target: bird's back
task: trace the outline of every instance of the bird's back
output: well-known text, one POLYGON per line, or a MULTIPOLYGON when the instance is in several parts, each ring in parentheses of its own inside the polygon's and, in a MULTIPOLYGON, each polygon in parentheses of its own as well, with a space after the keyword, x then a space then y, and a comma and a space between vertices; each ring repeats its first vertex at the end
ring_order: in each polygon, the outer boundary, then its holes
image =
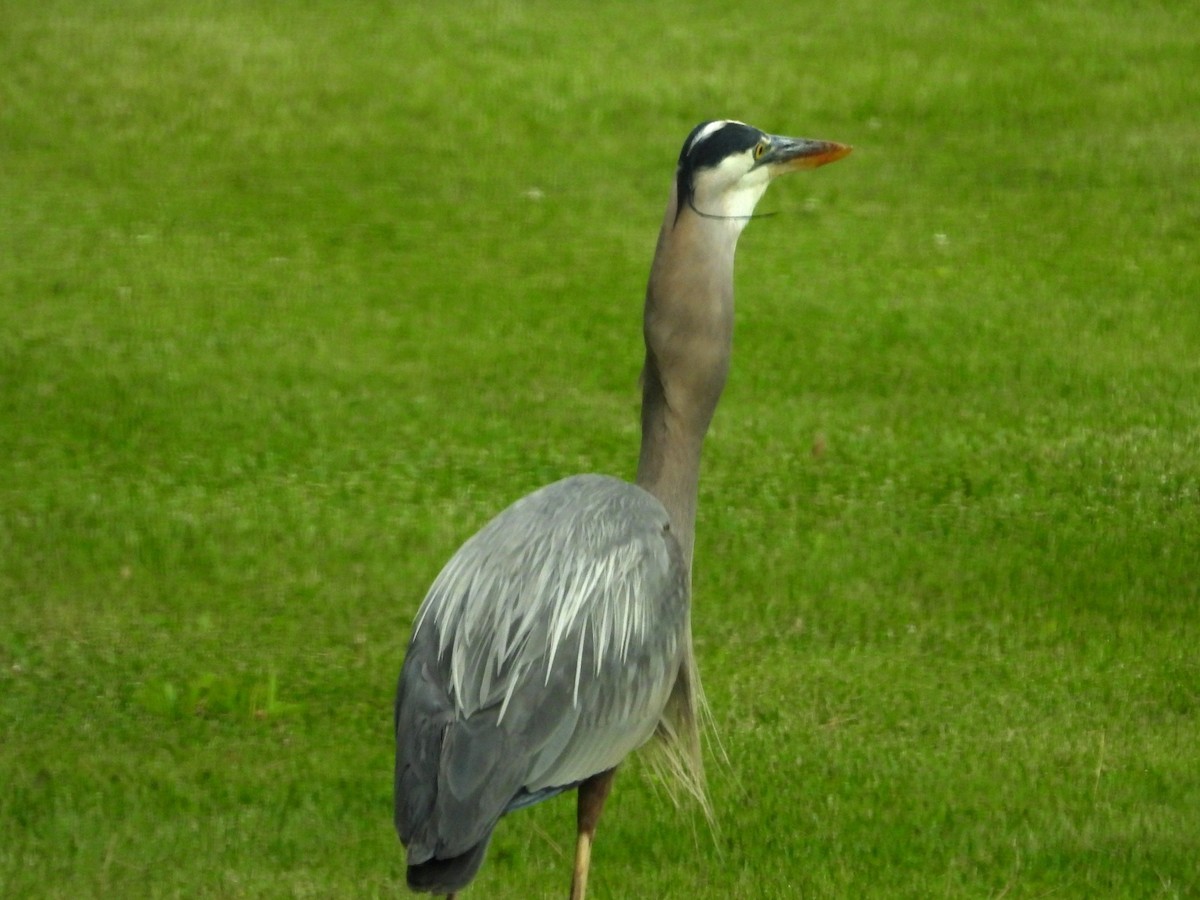
POLYGON ((441 571, 421 607, 400 679, 397 696, 396 827, 408 850, 410 884, 427 890, 454 891, 472 878, 496 822, 505 812, 570 787, 593 774, 612 768, 652 735, 677 678, 686 638, 688 593, 686 566, 663 505, 639 487, 606 476, 584 475, 559 481, 517 501, 467 541, 441 571))

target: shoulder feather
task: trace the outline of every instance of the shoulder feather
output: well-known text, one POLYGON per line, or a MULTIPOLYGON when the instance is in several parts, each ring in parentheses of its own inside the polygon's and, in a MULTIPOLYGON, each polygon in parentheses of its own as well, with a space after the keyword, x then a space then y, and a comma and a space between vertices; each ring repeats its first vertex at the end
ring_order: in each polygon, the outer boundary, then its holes
POLYGON ((503 511, 465 543, 435 579, 418 614, 416 630, 434 629, 439 660, 449 664, 447 688, 460 716, 499 702, 502 718, 518 684, 530 677, 548 680, 569 671, 573 681, 572 702, 578 704, 586 643, 594 677, 607 666, 624 666, 632 650, 676 635, 686 616, 685 578, 667 513, 653 495, 618 479, 595 475, 570 477, 526 496, 503 511))

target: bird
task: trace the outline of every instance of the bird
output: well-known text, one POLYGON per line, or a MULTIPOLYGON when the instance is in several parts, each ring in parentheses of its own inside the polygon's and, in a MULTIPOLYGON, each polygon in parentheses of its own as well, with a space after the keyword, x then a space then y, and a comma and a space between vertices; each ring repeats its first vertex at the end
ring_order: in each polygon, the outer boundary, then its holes
POLYGON ((669 769, 709 812, 699 736, 704 701, 691 643, 691 576, 702 444, 729 373, 733 326, 733 275, 736 244, 769 183, 780 175, 837 161, 852 149, 841 143, 773 135, 737 120, 721 119, 696 124, 681 147, 648 279, 643 315, 645 358, 642 374, 641 441, 635 483, 598 473, 566 477, 517 500, 468 539, 438 573, 417 613, 399 677, 395 703, 394 824, 405 850, 409 889, 454 897, 476 876, 500 817, 571 790, 577 791, 577 832, 570 898, 584 900, 596 828, 618 767, 629 754, 657 736, 669 769))

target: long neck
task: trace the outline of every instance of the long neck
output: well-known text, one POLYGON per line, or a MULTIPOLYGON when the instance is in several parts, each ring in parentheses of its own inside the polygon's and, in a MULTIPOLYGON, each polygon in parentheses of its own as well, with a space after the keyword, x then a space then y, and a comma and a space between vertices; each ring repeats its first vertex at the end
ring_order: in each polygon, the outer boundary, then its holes
POLYGON ((743 222, 703 218, 687 208, 677 217, 674 193, 665 215, 648 284, 644 316, 646 354, 643 378, 642 441, 636 483, 660 499, 670 516, 672 528, 683 549, 689 572, 691 567, 702 444, 725 383, 732 347, 734 250, 743 222))

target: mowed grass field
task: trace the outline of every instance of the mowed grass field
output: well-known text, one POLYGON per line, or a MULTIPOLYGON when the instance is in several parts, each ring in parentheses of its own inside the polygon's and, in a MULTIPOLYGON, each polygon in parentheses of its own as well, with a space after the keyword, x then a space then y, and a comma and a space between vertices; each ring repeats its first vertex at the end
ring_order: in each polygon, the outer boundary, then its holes
MULTIPOLYGON (((1186 2, 642 4, 304 2, 7 3, 0 12, 0 889, 4 897, 393 897, 403 893, 404 865, 391 821, 391 697, 414 614, 432 577, 463 539, 511 500, 556 478, 588 470, 631 477, 636 463, 641 294, 680 141, 698 120, 736 116, 771 131, 854 143, 848 160, 776 183, 740 242, 734 372, 706 448, 696 550, 694 617, 698 655, 727 761, 711 752, 716 834, 693 806, 677 809, 636 760, 622 773, 601 826, 591 885, 593 898, 1197 897, 1200 890, 1200 9, 1186 2)), ((564 897, 569 879, 574 803, 562 798, 504 820, 470 898, 564 897)))

